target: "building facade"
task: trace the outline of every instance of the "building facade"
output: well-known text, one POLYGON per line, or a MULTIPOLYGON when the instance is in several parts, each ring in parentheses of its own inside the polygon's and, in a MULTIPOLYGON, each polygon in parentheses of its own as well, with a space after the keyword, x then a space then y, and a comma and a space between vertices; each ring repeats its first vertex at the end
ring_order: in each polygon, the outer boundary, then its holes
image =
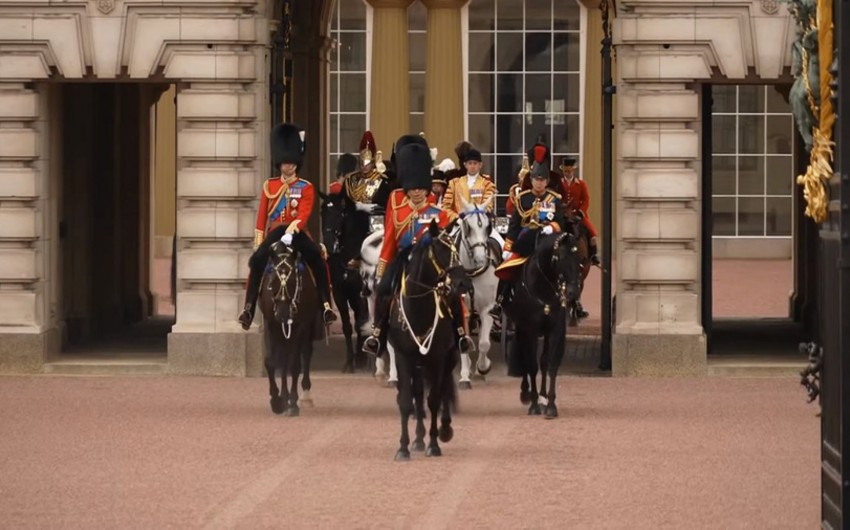
MULTIPOLYGON (((268 171, 270 49, 283 2, 256 0, 219 0, 215 2, 94 0, 67 3, 0 1, 0 371, 35 372, 73 335, 112 326, 146 313, 151 299, 146 271, 152 255, 174 231, 176 259, 176 321, 168 338, 168 366, 173 373, 255 375, 261 373, 262 346, 258 332, 243 333, 234 320, 242 301, 258 190, 268 171)), ((706 344, 701 312, 702 211, 710 203, 725 237, 786 237, 790 186, 770 177, 785 168, 794 149, 783 144, 791 120, 770 86, 788 84, 794 26, 785 5, 770 0, 665 2, 620 0, 612 12, 616 62, 614 198, 617 303, 612 366, 616 375, 705 374, 706 344), (714 85, 716 131, 711 198, 704 194, 705 85, 714 85), (741 187, 742 175, 761 171, 761 186, 741 187)), ((292 66, 290 118, 307 128, 309 150, 302 173, 324 189, 337 155, 357 150, 360 133, 369 127, 387 156, 396 137, 421 130, 445 158, 458 140, 469 139, 481 149, 502 193, 509 187, 522 152, 542 134, 555 155, 577 156, 592 193, 591 216, 601 217, 601 17, 598 2, 542 0, 292 0, 287 53, 292 66)))

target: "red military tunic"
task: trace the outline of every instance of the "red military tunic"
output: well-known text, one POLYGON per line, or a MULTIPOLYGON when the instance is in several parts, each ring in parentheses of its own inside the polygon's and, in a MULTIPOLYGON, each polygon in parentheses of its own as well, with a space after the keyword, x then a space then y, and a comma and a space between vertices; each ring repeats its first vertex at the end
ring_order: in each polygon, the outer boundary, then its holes
POLYGON ((589 218, 588 211, 590 203, 590 197, 587 185, 584 180, 574 177, 571 181, 567 178, 562 179, 562 191, 563 203, 567 213, 571 215, 577 210, 580 210, 583 214, 582 222, 590 233, 590 237, 596 237, 597 235, 595 228, 589 218))
POLYGON ((288 225, 295 221, 299 221, 298 228, 306 233, 307 222, 312 212, 314 199, 314 189, 311 183, 294 175, 289 181, 284 181, 283 177, 270 179, 265 182, 259 204, 254 243, 255 249, 264 240, 269 231, 281 225, 288 225))
POLYGON ((335 181, 330 184, 329 189, 329 194, 333 194, 332 195, 341 193, 342 189, 342 182, 338 181, 335 181))
POLYGON ((403 190, 394 190, 391 194, 387 204, 384 227, 385 231, 378 267, 378 275, 381 276, 386 266, 395 256, 399 249, 405 248, 413 244, 430 225, 432 220, 437 220, 439 228, 445 228, 451 222, 447 213, 427 199, 416 209, 403 190))

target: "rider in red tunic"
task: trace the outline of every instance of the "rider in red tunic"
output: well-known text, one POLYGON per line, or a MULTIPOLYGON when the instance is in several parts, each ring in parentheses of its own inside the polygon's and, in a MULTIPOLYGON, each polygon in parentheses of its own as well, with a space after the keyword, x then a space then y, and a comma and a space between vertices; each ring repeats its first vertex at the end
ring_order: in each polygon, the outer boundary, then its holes
POLYGON ((600 261, 597 255, 597 233, 588 215, 590 200, 589 190, 585 181, 576 175, 576 159, 568 157, 563 157, 559 168, 563 174, 562 185, 562 192, 563 202, 566 214, 580 219, 590 235, 589 250, 591 262, 595 265, 599 265, 600 261))
POLYGON ((302 161, 305 148, 304 131, 293 124, 280 124, 273 129, 271 135, 271 153, 274 166, 281 174, 271 178, 264 183, 259 206, 254 243, 255 251, 249 262, 250 269, 245 306, 238 319, 244 330, 248 330, 252 324, 264 268, 268 262, 271 245, 278 241, 297 250, 312 272, 324 309, 323 319, 327 324, 337 319, 330 306, 330 292, 326 266, 319 247, 310 237, 306 229, 308 220, 313 208, 314 190, 312 183, 298 177, 296 173, 302 161))
MULTIPOLYGON (((432 164, 430 152, 424 139, 415 140, 419 137, 408 136, 400 139, 396 146, 404 144, 397 152, 396 161, 397 172, 402 189, 391 192, 386 209, 384 229, 385 233, 376 274, 378 282, 373 331, 363 344, 363 351, 372 355, 378 354, 389 310, 405 258, 422 234, 427 231, 432 221, 437 221, 439 228, 446 228, 450 223, 449 215, 429 200, 429 194, 432 182, 432 164)), ((453 312, 458 317, 455 323, 461 352, 468 352, 472 345, 466 333, 466 311, 458 296, 458 305, 453 312)))

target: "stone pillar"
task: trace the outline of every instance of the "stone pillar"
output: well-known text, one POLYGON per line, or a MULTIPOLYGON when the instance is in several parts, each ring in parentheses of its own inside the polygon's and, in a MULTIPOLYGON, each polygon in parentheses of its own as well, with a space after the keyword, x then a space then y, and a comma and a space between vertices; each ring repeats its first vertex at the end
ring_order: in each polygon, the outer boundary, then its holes
POLYGON ((691 80, 711 75, 708 68, 697 69, 705 64, 700 54, 668 52, 662 45, 627 46, 623 41, 634 37, 636 18, 617 19, 614 33, 618 59, 617 85, 616 140, 618 144, 615 171, 619 184, 617 191, 616 256, 616 325, 612 348, 613 374, 618 375, 706 375, 706 342, 701 322, 701 271, 700 267, 701 215, 700 190, 701 131, 700 98, 691 80))
POLYGON ((425 133, 430 146, 439 148, 438 159, 452 156, 455 145, 464 138, 464 112, 462 38, 461 10, 468 0, 421 0, 428 10, 427 23, 427 55, 425 89, 425 133))
POLYGON ((36 89, 29 88, 22 83, 0 83, 0 321, 4 325, 0 335, 0 373, 19 372, 39 372, 47 353, 58 348, 58 338, 55 325, 54 283, 53 272, 54 239, 50 226, 56 214, 47 179, 51 149, 49 130, 48 86, 42 84, 36 89))
POLYGON ((366 0, 374 8, 373 15, 372 46, 371 51, 371 84, 369 126, 379 143, 379 147, 389 160, 392 143, 401 135, 420 131, 409 131, 409 47, 407 10, 414 0, 366 0))
POLYGON ((584 104, 581 110, 583 123, 582 132, 583 139, 579 173, 588 184, 591 200, 589 213, 599 232, 601 249, 603 173, 602 159, 603 155, 602 142, 602 70, 601 41, 603 37, 601 14, 598 5, 584 6, 586 13, 586 26, 582 29, 586 40, 584 76, 584 104))

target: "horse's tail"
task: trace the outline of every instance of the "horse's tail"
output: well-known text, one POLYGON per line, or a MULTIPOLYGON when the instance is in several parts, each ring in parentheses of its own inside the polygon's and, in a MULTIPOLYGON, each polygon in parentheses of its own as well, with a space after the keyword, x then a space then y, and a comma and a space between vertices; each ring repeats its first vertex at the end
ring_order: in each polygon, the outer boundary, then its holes
POLYGON ((457 384, 453 376, 453 369, 452 372, 448 373, 444 379, 443 386, 443 405, 448 407, 452 414, 456 413, 458 409, 458 393, 457 384))

